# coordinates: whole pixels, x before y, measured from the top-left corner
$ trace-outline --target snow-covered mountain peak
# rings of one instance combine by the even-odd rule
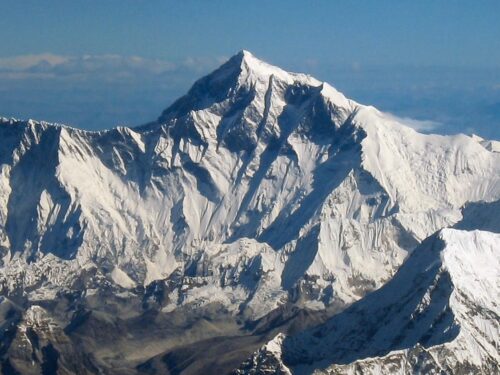
[[[246,83],[255,86],[258,81],[260,81],[267,84],[269,80],[280,81],[284,84],[304,87],[319,88],[322,95],[329,100],[334,102],[338,106],[354,109],[358,103],[348,99],[341,93],[328,83],[319,80],[307,74],[286,71],[279,67],[268,63],[256,57],[250,51],[242,50],[228,61],[240,67],[241,71],[240,83]]]
[[[0,231],[6,248],[15,253],[54,253],[66,258],[100,259],[111,263],[105,270],[119,268],[138,284],[169,277],[178,268],[186,267],[181,251],[189,257],[202,251],[206,244],[236,243],[243,238],[250,238],[282,254],[282,261],[303,264],[282,268],[274,281],[290,289],[306,274],[323,279],[322,289],[332,285],[334,271],[337,298],[350,301],[383,282],[416,244],[437,230],[460,220],[460,207],[468,201],[490,201],[500,198],[500,155],[490,152],[469,137],[447,137],[420,134],[372,107],[361,106],[347,99],[332,87],[301,74],[289,73],[261,61],[243,50],[212,73],[196,82],[187,94],[167,109],[157,122],[136,129],[120,128],[98,133],[45,125],[10,126],[19,122],[12,120],[0,128],[3,145],[0,160],[5,160],[2,178],[5,194],[1,214],[7,224]],[[32,171],[30,164],[41,160],[48,161]],[[27,178],[34,182],[32,188],[22,182]],[[393,238],[390,243],[382,243],[382,236]],[[372,246],[385,251],[372,252]]]
[[[268,109],[279,114],[286,105],[311,102],[314,98],[320,98],[330,105],[340,108],[347,113],[352,112],[356,106],[355,102],[349,100],[331,86],[308,75],[288,72],[278,67],[269,64],[257,58],[248,51],[241,51],[232,57],[225,63],[211,73],[197,81],[185,95],[164,111],[158,122],[163,124],[187,115],[192,111],[205,111],[204,115],[210,114],[224,117],[228,113],[232,116],[244,107],[251,105],[253,113],[265,116]],[[145,128],[150,129],[155,125],[150,125]]]
[[[275,79],[279,79],[289,83],[295,82],[299,82],[313,86],[319,86],[324,83],[306,74],[288,72],[278,67],[261,60],[248,51],[242,50],[231,59],[230,61],[234,59],[236,62],[240,62],[240,66],[242,69],[242,73],[259,80],[268,80],[272,75]]]
[[[246,52],[241,52],[210,74],[196,82],[186,95],[169,107],[157,121],[135,129],[120,127],[106,131],[92,132],[39,122],[0,119],[0,289],[28,314],[31,306],[40,304],[50,316],[64,312],[57,320],[71,326],[102,327],[98,312],[87,321],[85,310],[107,309],[105,301],[116,297],[120,308],[113,310],[108,322],[158,314],[160,320],[167,314],[199,314],[200,309],[223,309],[229,317],[259,330],[288,308],[339,312],[389,281],[403,262],[428,236],[445,227],[489,230],[495,227],[500,195],[500,156],[481,141],[465,136],[422,135],[387,113],[350,101],[329,85],[305,75],[289,73],[261,61]],[[438,270],[444,275],[439,282],[448,294],[448,275],[471,275],[459,280],[479,288],[482,284],[475,265],[461,264],[468,256],[460,245],[472,243],[451,230],[436,240],[451,243],[454,250],[429,258],[410,257],[435,268],[405,266],[407,278],[417,277],[417,282],[400,286],[400,275],[382,295],[400,310],[393,313],[404,320],[415,311],[405,307],[403,296],[419,304]],[[388,314],[377,300],[367,311],[377,326]],[[419,314],[423,327],[437,310],[424,304]],[[415,343],[416,328],[407,327],[408,338],[391,337],[397,342]],[[284,337],[265,349],[280,357],[281,342],[291,342]],[[489,307],[492,296],[480,294],[489,300],[473,302]],[[437,328],[448,328],[450,313]],[[104,368],[113,367],[114,362],[106,363],[109,353],[104,355]],[[448,300],[437,297],[437,308]],[[138,348],[143,344],[131,335]],[[128,345],[119,350],[136,350]],[[456,333],[452,328],[446,337]]]

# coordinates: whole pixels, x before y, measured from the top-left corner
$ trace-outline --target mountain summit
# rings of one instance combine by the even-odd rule
[[[44,366],[56,366],[61,373],[113,373],[112,368],[126,369],[127,373],[225,371],[238,367],[250,354],[278,332],[290,333],[324,321],[388,282],[403,263],[425,239],[445,227],[481,229],[488,218],[467,216],[480,203],[493,213],[500,197],[500,154],[484,142],[464,135],[446,136],[421,134],[389,115],[346,98],[334,88],[307,75],[286,72],[242,51],[209,75],[196,82],[187,94],[168,107],[157,120],[137,128],[119,128],[94,133],[43,122],[0,119],[0,281],[2,288],[2,368],[25,373],[39,373]],[[218,359],[216,365],[201,354],[207,349]]]

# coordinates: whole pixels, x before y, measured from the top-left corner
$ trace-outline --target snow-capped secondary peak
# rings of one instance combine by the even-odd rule
[[[289,337],[280,334],[259,350],[248,360],[243,363],[237,373],[259,373],[328,374],[379,374],[394,373],[403,374],[444,372],[449,373],[480,373],[493,374],[498,371],[500,330],[498,312],[498,297],[500,292],[498,282],[500,234],[478,231],[469,232],[450,229],[445,229],[424,242],[409,258],[394,277],[384,286],[348,308],[322,325]]]

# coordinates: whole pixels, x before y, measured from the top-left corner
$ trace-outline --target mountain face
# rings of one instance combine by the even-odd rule
[[[426,135],[418,133],[393,116],[349,100],[331,86],[306,75],[290,73],[266,64],[244,50],[205,78],[196,82],[187,94],[165,110],[157,120],[140,127],[91,132],[41,122],[0,119],[0,223],[1,347],[3,373],[196,373],[241,371],[314,371],[301,365],[321,362],[342,373],[364,368],[388,369],[391,362],[409,363],[423,356],[438,369],[445,349],[434,355],[433,348],[453,343],[457,363],[464,364],[467,350],[474,350],[473,367],[489,372],[499,361],[493,353],[499,337],[490,335],[499,319],[494,296],[499,238],[486,233],[497,227],[500,196],[500,156],[493,142],[478,137]],[[488,274],[460,262],[476,249],[478,258],[489,252]],[[398,328],[375,337],[359,328],[375,330],[384,317],[397,319]],[[483,289],[487,297],[478,299],[462,281],[463,276]],[[343,336],[353,340],[351,349],[341,349]],[[279,332],[284,332],[251,357],[247,357]],[[313,327],[321,323],[325,333],[316,338]],[[409,312],[414,303],[423,305],[415,317]],[[466,247],[458,252],[448,251],[457,242]],[[475,346],[468,345],[472,339],[486,340]],[[485,234],[470,232],[481,228]]]
[[[498,353],[499,332],[498,295],[498,246],[500,242],[500,234],[482,231],[469,232],[443,228],[439,233],[428,238],[415,250],[393,278],[381,288],[355,303],[323,324],[289,337],[280,334],[260,349],[240,367],[237,373],[332,374],[407,374],[423,373],[482,374],[498,374],[500,357]]]

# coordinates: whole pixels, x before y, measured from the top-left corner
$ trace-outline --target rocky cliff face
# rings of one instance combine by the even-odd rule
[[[118,128],[101,132],[89,132],[41,122],[2,119],[0,125],[0,279],[2,294],[21,324],[32,309],[43,309],[73,344],[77,341],[98,354],[87,360],[86,372],[118,365],[130,369],[177,346],[166,338],[192,328],[192,336],[176,344],[187,345],[225,335],[237,336],[257,331],[273,333],[276,326],[304,320],[290,311],[309,311],[315,316],[337,312],[385,284],[408,256],[422,241],[440,229],[461,222],[474,230],[474,220],[465,221],[461,209],[467,202],[490,202],[500,199],[500,154],[487,141],[462,135],[449,137],[419,134],[394,117],[351,101],[326,83],[268,65],[244,50],[208,76],[196,82],[189,92],[162,113],[158,120],[137,128]],[[155,315],[145,326],[161,328],[159,333],[138,332],[133,323],[143,322]],[[111,325],[115,327],[116,341],[132,334],[130,342],[110,348]],[[35,363],[43,363],[43,355],[37,354]],[[142,354],[130,354],[140,346]],[[10,360],[5,366],[20,367]],[[97,332],[89,339],[86,330]],[[48,340],[57,352],[58,344]],[[317,322],[311,316],[304,321]],[[176,323],[166,324],[167,317]]]

